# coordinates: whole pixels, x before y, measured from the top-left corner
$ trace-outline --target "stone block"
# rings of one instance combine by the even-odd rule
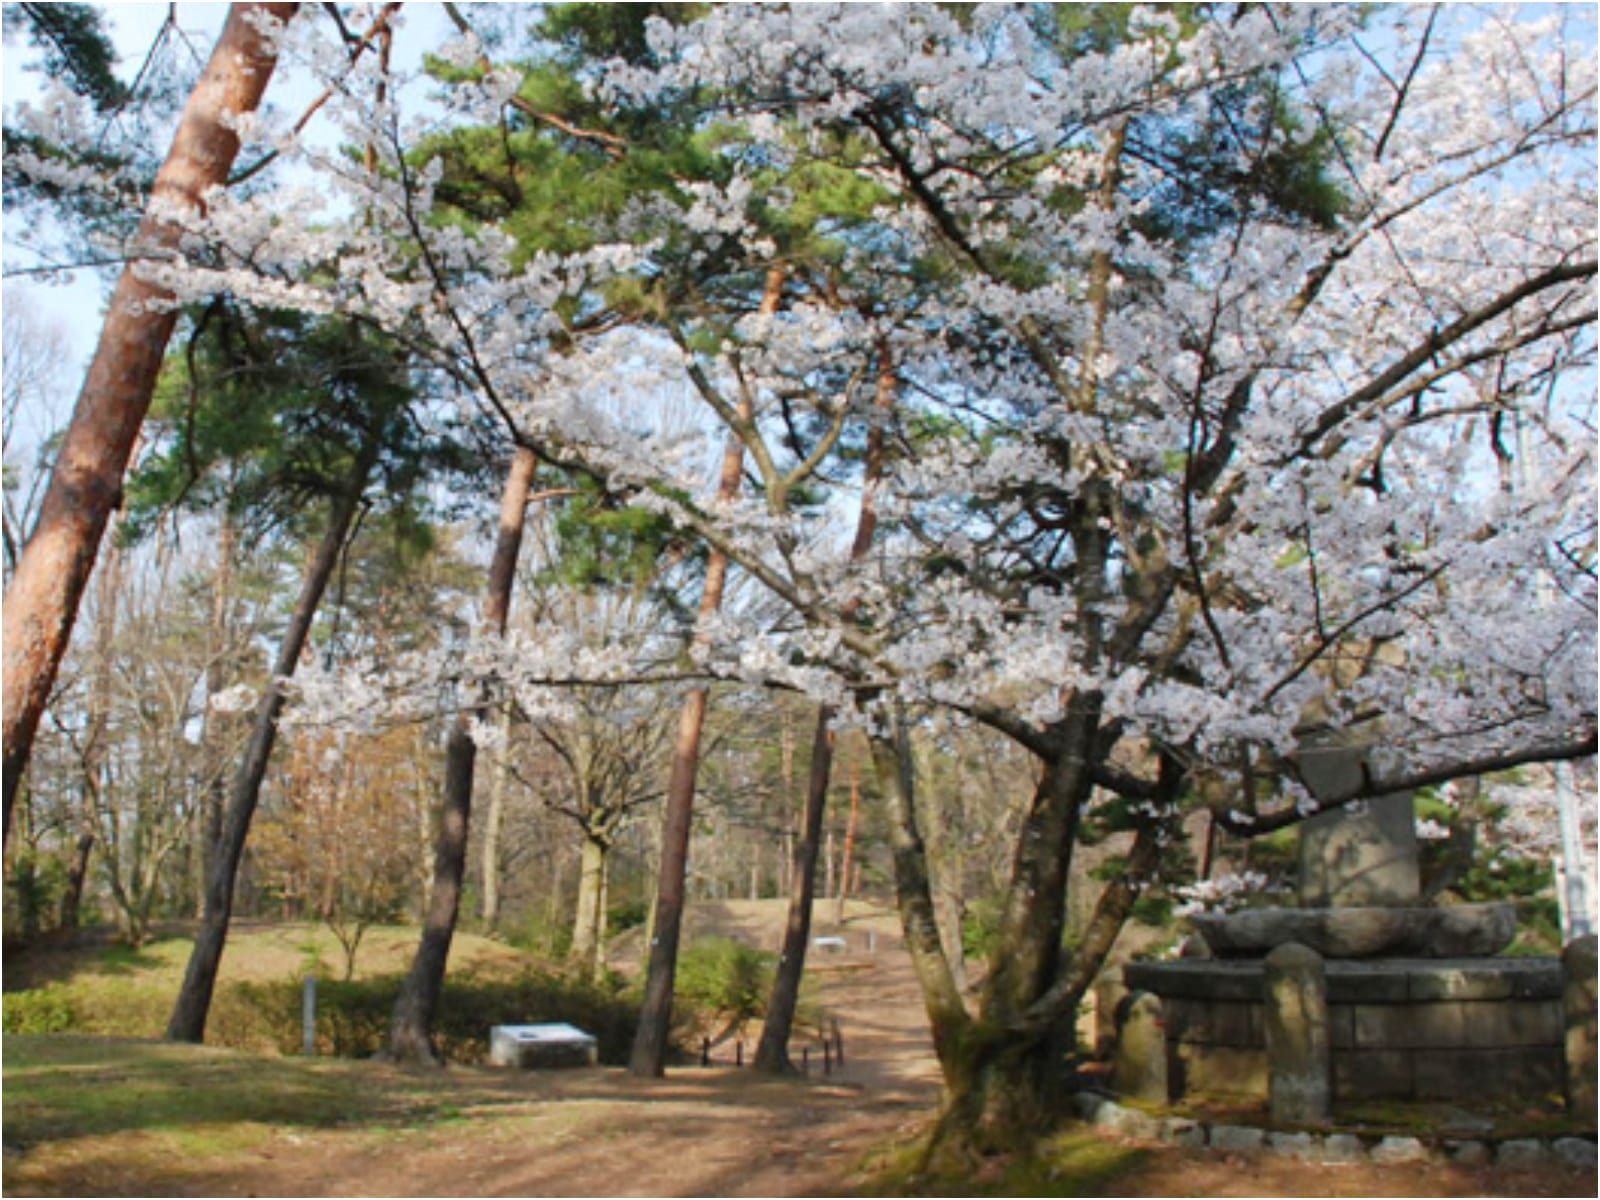
[[[1535,1097],[1547,1094],[1560,1088],[1561,1060],[1556,1047],[1514,1047],[1494,1050],[1465,1048],[1419,1051],[1411,1053],[1414,1098],[1429,1100],[1459,1100],[1464,1097],[1483,1095]]]
[[[1410,961],[1387,962],[1330,960],[1325,966],[1330,1005],[1359,1005],[1365,1003],[1389,1004],[1406,1002],[1410,997]]]
[[[1351,1005],[1335,1004],[1330,1002],[1328,1011],[1329,1025],[1329,1044],[1332,1049],[1339,1050],[1355,1047],[1354,1010]]]
[[[1354,1045],[1363,1049],[1418,1049],[1456,1047],[1467,1044],[1465,1005],[1460,1002],[1437,1002],[1396,1006],[1358,1005],[1353,1009]]]
[[[1415,1001],[1456,1000],[1499,1000],[1553,998],[1560,993],[1560,966],[1552,959],[1494,959],[1490,960],[1442,960],[1437,963],[1413,963],[1407,968],[1408,998]]]
[[[1096,1092],[1082,1091],[1071,1094],[1070,1103],[1076,1116],[1081,1120],[1092,1123],[1101,1108],[1113,1103],[1110,1099]]]
[[[1254,1153],[1260,1151],[1265,1143],[1265,1131],[1256,1127],[1219,1124],[1211,1128],[1209,1143],[1212,1149],[1232,1153]]]
[[[1169,1034],[1176,1041],[1225,1046],[1259,1047],[1263,1045],[1263,1005],[1233,1001],[1215,1001],[1205,1002],[1189,1000],[1175,1003],[1177,1011],[1169,1015],[1167,1023]]]
[[[1405,1136],[1389,1136],[1381,1139],[1371,1148],[1368,1157],[1374,1164],[1393,1164],[1427,1162],[1430,1158],[1430,1152],[1427,1146],[1417,1138]]]
[[[1592,1173],[1600,1166],[1600,1155],[1597,1155],[1597,1146],[1594,1140],[1579,1138],[1566,1137],[1555,1139],[1551,1144],[1551,1153],[1559,1162],[1572,1167],[1586,1170]]]
[[[1265,1050],[1233,1047],[1215,1047],[1187,1043],[1178,1047],[1176,1057],[1180,1081],[1174,1084],[1174,1094],[1180,1096],[1207,1096],[1223,1099],[1234,1098],[1255,1099],[1266,1098],[1268,1085],[1268,1064]]]
[[[1597,937],[1592,933],[1569,943],[1563,953],[1561,962],[1564,979],[1563,1007],[1565,1074],[1563,1091],[1569,1115],[1594,1128],[1597,1118],[1597,991],[1600,987],[1597,977]]]
[[[1121,1136],[1144,1140],[1159,1140],[1161,1133],[1161,1121],[1157,1118],[1133,1108],[1114,1103],[1107,1103],[1098,1109],[1092,1123],[1097,1128]]]
[[[1279,1157],[1300,1161],[1318,1161],[1320,1157],[1321,1139],[1307,1132],[1290,1132],[1272,1131],[1266,1135],[1266,1148],[1269,1154]]]
[[[1161,1000],[1148,992],[1129,993],[1125,1002],[1113,1063],[1113,1088],[1120,1095],[1156,1104],[1165,1104],[1169,1101],[1167,1043]]]
[[[1498,1145],[1495,1156],[1496,1165],[1505,1168],[1535,1168],[1545,1165],[1549,1156],[1543,1143],[1539,1139],[1527,1138],[1506,1140]]]
[[[1448,1139],[1443,1144],[1443,1153],[1446,1160],[1455,1164],[1468,1167],[1486,1166],[1489,1162],[1491,1157],[1489,1146],[1484,1142],[1476,1139]]]
[[[1408,1098],[1414,1094],[1414,1077],[1411,1053],[1402,1050],[1388,1051],[1354,1050],[1333,1056],[1333,1090],[1335,1099],[1357,1101],[1389,1097]]]
[[[1350,1163],[1364,1161],[1366,1157],[1366,1147],[1361,1138],[1352,1134],[1328,1134],[1322,1140],[1321,1156],[1323,1162],[1336,1163]]]
[[[1124,969],[1124,979],[1128,989],[1149,991],[1161,996],[1165,1002],[1175,999],[1247,1001],[1261,1002],[1262,968],[1260,960],[1223,961],[1192,959],[1182,959],[1157,962],[1129,962]]]
[[[1419,861],[1411,795],[1400,794],[1351,805],[1310,819],[1301,826],[1298,859],[1301,903],[1305,906],[1399,906],[1416,904],[1420,894]],[[1333,746],[1302,749],[1297,756],[1303,779],[1315,795],[1331,794],[1360,781],[1364,751],[1359,748]]]
[[[1160,1121],[1160,1140],[1167,1143],[1187,1149],[1204,1149],[1207,1144],[1207,1131],[1204,1125],[1186,1118],[1170,1117]]]
[[[1465,1045],[1489,1047],[1557,1046],[1563,1042],[1562,1008],[1554,1001],[1508,999],[1497,1002],[1472,1002],[1463,1004]]]

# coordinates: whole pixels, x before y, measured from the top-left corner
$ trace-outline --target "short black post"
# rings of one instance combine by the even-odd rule
[[[802,1075],[809,1075],[809,1045],[802,1047]]]
[[[743,1067],[743,1039],[736,1041],[735,1065],[738,1067]]]
[[[822,1041],[824,1074],[827,1075],[831,1074],[832,1064],[832,1047],[830,1042],[825,1036]]]
[[[709,1038],[705,1038],[703,1042],[701,1061],[702,1068],[711,1066],[711,1042]]]
[[[837,1018],[833,1018],[832,1023],[834,1046],[834,1055],[838,1066],[842,1068],[845,1062],[841,1028]]]

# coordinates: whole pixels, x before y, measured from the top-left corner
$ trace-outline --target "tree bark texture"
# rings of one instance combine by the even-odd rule
[[[285,703],[284,681],[293,675],[309,636],[315,616],[348,536],[377,455],[376,439],[364,448],[343,493],[333,501],[327,527],[308,564],[297,602],[281,643],[270,684],[258,704],[248,743],[233,779],[220,833],[208,860],[204,912],[166,1035],[169,1041],[203,1042],[206,1022],[230,922],[234,888],[249,830],[278,733],[278,720]]]
[[[118,504],[123,480],[177,317],[171,294],[142,280],[132,262],[120,278],[46,491],[34,534],[24,548],[6,596],[3,641],[3,821],[7,840],[17,787],[70,634],[109,517]],[[233,122],[259,105],[277,60],[253,19],[262,14],[287,22],[299,7],[295,3],[234,4],[205,71],[189,97],[171,148],[156,178],[150,204],[136,237],[139,256],[163,257],[178,248],[179,230],[155,214],[166,204],[191,211],[203,208],[206,189],[224,184],[240,146]]]
[[[598,978],[601,966],[605,927],[605,902],[608,844],[603,835],[585,829],[581,847],[579,888],[569,957],[587,979]]]
[[[794,1067],[787,1053],[809,943],[816,866],[832,762],[834,739],[830,726],[832,709],[824,704],[818,710],[798,861],[795,865],[795,887],[790,899],[783,944],[768,1007],[753,1064],[756,1070],[771,1074],[793,1073]]]
[[[440,1059],[433,1032],[466,871],[476,753],[470,725],[473,719],[487,719],[491,712],[487,697],[480,697],[478,706],[459,714],[448,740],[440,820],[436,838],[431,892],[417,951],[393,1011],[388,1047],[389,1056],[399,1061],[438,1063]],[[485,625],[503,636],[507,627],[512,592],[536,461],[530,448],[516,448],[501,499],[499,526],[483,610]]]
[[[689,844],[701,738],[708,704],[708,689],[700,687],[690,690],[682,710],[670,770],[662,827],[662,844],[658,884],[649,948],[646,986],[640,1020],[630,1057],[629,1072],[637,1076],[656,1077],[663,1075],[669,1045],[672,1002],[683,909]],[[720,609],[729,565],[725,555],[716,550],[710,554],[698,617],[702,625]],[[736,431],[730,432],[721,465],[718,499],[726,504],[737,497],[741,480],[744,447]],[[784,276],[779,267],[769,271],[759,311],[766,316],[778,311]],[[753,404],[747,395],[737,405],[740,424],[753,422]]]

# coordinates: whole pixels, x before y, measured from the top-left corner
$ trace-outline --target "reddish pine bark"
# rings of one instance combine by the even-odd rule
[[[110,515],[117,506],[125,473],[176,319],[169,292],[140,280],[132,263],[120,278],[43,501],[35,533],[25,546],[5,600],[3,644],[3,821],[8,841],[15,795]],[[234,4],[204,74],[191,93],[167,158],[156,177],[150,205],[135,241],[143,254],[159,256],[177,248],[178,229],[154,215],[163,205],[202,210],[206,189],[225,183],[240,145],[232,120],[258,107],[276,62],[252,18],[261,12],[286,22],[299,7],[295,3]]]

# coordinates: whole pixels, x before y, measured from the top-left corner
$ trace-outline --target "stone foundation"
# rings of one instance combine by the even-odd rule
[[[1552,959],[1392,959],[1379,961],[1331,960],[1325,963],[1333,1098],[1335,1102],[1379,1099],[1464,1101],[1474,1097],[1538,1096],[1561,1090],[1565,1076],[1561,963]],[[1198,1097],[1258,1100],[1269,1094],[1262,962],[1248,960],[1181,960],[1127,965],[1124,976],[1130,990],[1154,993],[1163,1001],[1170,1100]]]

